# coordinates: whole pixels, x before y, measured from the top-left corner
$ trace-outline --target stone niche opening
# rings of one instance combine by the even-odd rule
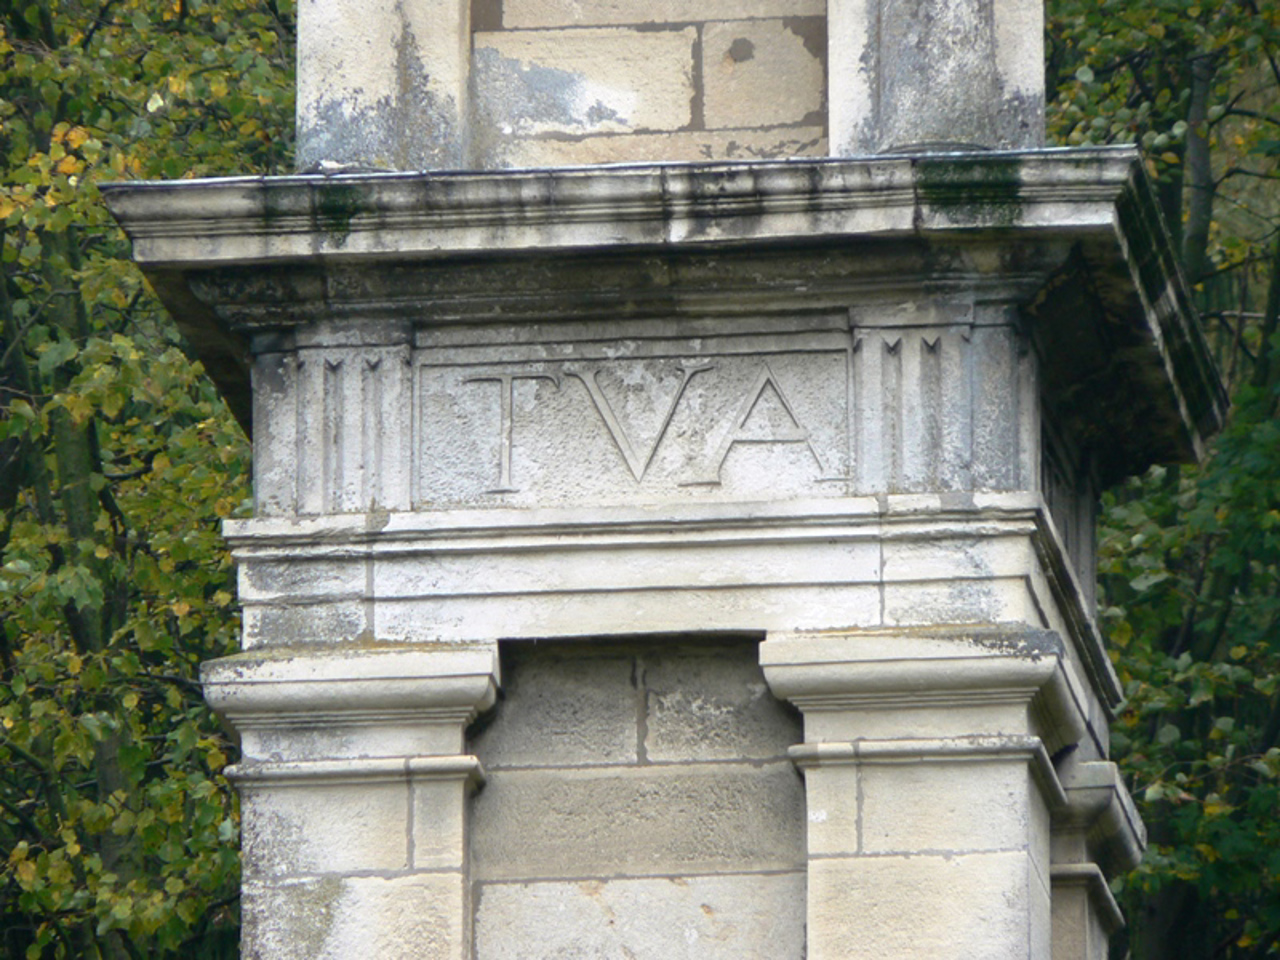
[[[687,636],[502,643],[503,697],[468,732],[468,751],[481,761],[487,781],[473,799],[470,848],[475,960],[558,957],[715,958],[765,957],[781,960],[805,956],[805,786],[787,751],[803,739],[799,711],[772,696],[760,666],[756,638]]]

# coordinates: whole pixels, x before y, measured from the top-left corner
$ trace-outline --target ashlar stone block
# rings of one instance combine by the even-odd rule
[[[912,957],[945,957],[949,960],[1049,960],[1050,936],[1047,923],[1038,921],[1033,899],[1048,900],[1025,853],[1004,852],[955,856],[886,856],[812,860],[810,864],[808,888],[809,960],[877,960]]]
[[[441,873],[393,877],[365,876],[259,880],[247,880],[242,891],[245,955],[250,960],[349,960],[355,956],[367,960],[471,960],[467,924],[468,895],[461,874]]]
[[[790,124],[820,126],[823,120],[827,44],[825,18],[790,17],[785,19],[709,22],[702,32],[702,44],[705,126],[712,128],[745,128]]]
[[[690,27],[642,31],[617,26],[591,29],[555,29],[481,33],[474,35],[473,70],[479,128],[472,135],[488,146],[480,151],[488,166],[500,165],[502,138],[513,136],[673,130],[689,124],[695,32]]]
[[[824,15],[825,6],[822,0],[650,0],[641,4],[631,0],[502,0],[502,25],[507,28],[524,28],[569,25],[633,24],[644,23],[687,23],[714,20],[815,16]]]
[[[244,788],[242,792],[242,847],[246,877],[276,877],[309,874],[342,874],[352,872],[403,871],[409,867],[408,835],[409,785],[403,777],[397,782],[356,782]]]
[[[803,785],[789,761],[761,764],[666,764],[641,767],[506,771],[492,776],[475,800],[474,815],[477,827],[473,840],[473,877],[484,880],[527,880],[603,876],[659,876],[740,871],[745,864],[759,870],[794,870],[802,864]]]
[[[483,883],[478,888],[475,938],[477,960],[542,960],[553,957],[575,960],[621,957],[633,960],[741,960],[745,958],[800,960],[805,956],[804,929],[805,876],[801,871],[792,873],[701,876],[530,883]]]

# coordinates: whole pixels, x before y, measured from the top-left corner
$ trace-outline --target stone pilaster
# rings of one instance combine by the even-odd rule
[[[1040,147],[1044,142],[1043,5],[1022,0],[920,0],[914,3],[891,0],[832,0],[828,3],[830,144],[832,156],[983,148],[1022,149]]]
[[[1106,960],[1110,935],[1123,925],[1123,918],[1109,888],[1107,878],[1133,869],[1140,861],[1146,845],[1145,829],[1116,765],[1108,761],[1082,761],[1075,755],[1065,758],[1060,770],[1068,802],[1054,824],[1052,839],[1053,960]]]
[[[918,956],[1020,960],[1047,960],[1051,951],[1051,821],[1068,803],[1050,756],[1076,743],[1085,731],[1087,690],[1076,680],[1065,649],[1051,632],[1007,628],[771,637],[761,648],[761,661],[773,692],[794,702],[804,713],[805,742],[791,750],[806,779],[808,835],[808,956],[814,960]]]
[[[465,725],[494,702],[498,680],[496,648],[491,644],[406,649],[340,646],[321,650],[280,647],[212,662],[203,671],[206,697],[240,732],[243,758],[229,773],[242,793],[244,943],[255,960],[413,956],[431,960],[467,960],[471,955],[467,822],[469,793],[484,779],[479,760],[463,752]]]

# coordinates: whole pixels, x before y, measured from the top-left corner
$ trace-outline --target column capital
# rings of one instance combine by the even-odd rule
[[[1086,693],[1066,661],[1065,647],[1056,632],[1020,626],[988,625],[924,630],[858,631],[835,634],[771,634],[759,650],[765,676],[775,695],[791,701],[806,714],[806,739],[811,742],[881,739],[1029,735],[1039,737],[1051,754],[1078,741],[1085,731]]]
[[[242,735],[242,771],[257,763],[282,763],[379,757],[409,757],[459,754],[466,724],[495,703],[500,677],[497,643],[380,646],[345,644],[322,647],[272,647],[253,650],[203,664],[202,677],[206,700]]]
[[[1113,875],[1134,869],[1141,861],[1147,845],[1146,831],[1131,795],[1125,784],[1115,763],[1108,761],[1068,761],[1062,764],[1059,771],[1067,797],[1067,805],[1054,825],[1055,833],[1083,833],[1090,859],[1096,860],[1107,874]]]

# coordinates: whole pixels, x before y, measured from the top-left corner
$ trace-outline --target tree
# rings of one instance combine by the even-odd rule
[[[0,285],[0,812],[0,952],[15,957],[139,957],[235,955],[238,881],[235,796],[221,772],[231,747],[202,700],[196,678],[198,662],[234,650],[237,635],[232,568],[217,526],[248,498],[248,443],[128,258],[128,245],[99,200],[98,183],[123,177],[170,178],[239,172],[279,172],[290,159],[293,10],[277,0],[0,0],[0,235],[3,245]]]
[[[1119,887],[1131,925],[1112,953],[1150,960],[1280,956],[1280,672],[1280,213],[1280,7],[1246,0],[1158,0],[1140,5],[1123,0],[1053,0],[1049,20],[1050,131],[1065,144],[1137,142],[1144,146],[1167,222],[1180,248],[1234,405],[1228,426],[1202,467],[1156,469],[1107,495],[1100,537],[1101,616],[1129,700],[1113,730],[1114,753],[1131,781],[1152,838],[1146,862]]]

